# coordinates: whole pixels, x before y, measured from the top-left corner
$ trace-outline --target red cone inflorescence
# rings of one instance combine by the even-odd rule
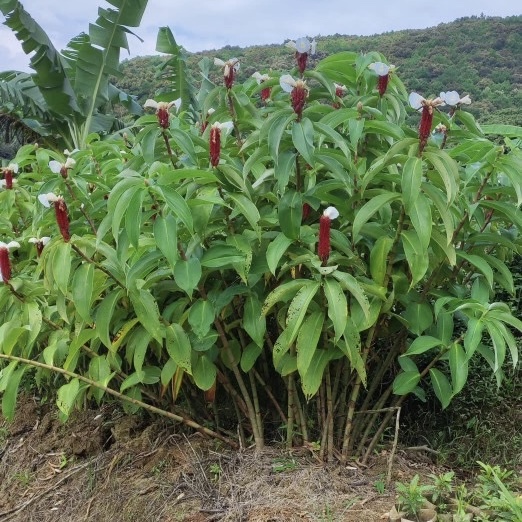
[[[13,187],[13,171],[9,169],[5,169],[4,171],[4,175],[5,185],[6,189],[12,189]]]
[[[328,207],[320,218],[318,248],[318,255],[324,267],[328,260],[331,251],[330,242],[330,233],[331,221],[339,216],[339,213],[335,207]]]
[[[212,125],[210,132],[210,160],[212,167],[216,167],[219,164],[221,147],[221,130],[219,125]]]
[[[11,265],[9,257],[9,249],[5,246],[0,246],[0,273],[2,280],[6,283],[8,283],[11,277]]]
[[[389,74],[385,74],[387,75],[379,76],[378,79],[378,91],[380,96],[383,96],[386,92],[389,80]]]
[[[67,209],[67,205],[62,197],[58,197],[56,201],[54,201],[54,206],[56,218],[57,223],[60,231],[65,242],[68,242],[71,238],[69,230],[69,221]]]
[[[298,117],[298,121],[301,119],[307,96],[308,96],[308,91],[302,82],[298,81],[296,86],[292,89],[291,94],[291,103],[294,111]]]

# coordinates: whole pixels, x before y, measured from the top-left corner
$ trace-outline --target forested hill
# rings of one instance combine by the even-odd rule
[[[471,17],[421,30],[408,30],[392,32],[371,36],[349,36],[337,34],[330,36],[315,36],[318,44],[314,62],[336,52],[347,50],[366,52],[371,51],[381,52],[389,61],[397,66],[401,78],[409,90],[415,90],[425,96],[438,95],[439,91],[454,90],[471,96],[473,103],[470,109],[483,122],[491,122],[522,125],[522,68],[520,62],[522,55],[522,15],[503,18],[495,17]],[[240,81],[256,71],[287,70],[294,66],[292,52],[282,43],[242,48],[233,46],[188,55],[188,62],[196,82],[199,75],[197,63],[205,56],[227,59],[235,56],[241,59]],[[124,77],[118,82],[119,86],[143,100],[154,95],[157,89],[164,86],[155,76],[155,67],[163,58],[156,56],[135,58],[123,63]]]

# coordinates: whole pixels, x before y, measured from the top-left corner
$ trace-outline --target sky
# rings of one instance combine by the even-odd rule
[[[336,34],[369,35],[404,29],[420,29],[472,15],[507,16],[522,14],[521,0],[366,0],[362,1],[336,0],[149,0],[141,25],[135,32],[143,39],[143,43],[130,34],[129,39],[131,54],[123,50],[121,59],[137,56],[154,54],[157,31],[160,26],[170,26],[178,44],[191,52],[221,48],[226,45],[246,46],[260,44],[275,44],[305,36],[324,36]],[[88,24],[96,20],[98,6],[105,8],[112,7],[104,0],[21,0],[24,7],[43,28],[60,51],[71,38],[88,29]],[[29,57],[24,54],[19,43],[9,28],[0,24],[0,72],[11,69],[29,71]],[[0,23],[5,20],[0,14]]]

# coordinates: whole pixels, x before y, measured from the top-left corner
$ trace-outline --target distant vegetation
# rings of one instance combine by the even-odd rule
[[[469,94],[474,102],[469,109],[482,123],[498,123],[522,125],[522,73],[520,67],[520,57],[522,53],[522,15],[503,18],[493,17],[478,17],[462,18],[453,22],[422,30],[406,30],[371,36],[349,36],[337,34],[332,36],[317,36],[317,53],[312,64],[329,55],[342,51],[380,52],[396,65],[401,78],[409,90],[414,90],[426,96],[438,95],[439,91],[456,90],[463,94]],[[197,64],[204,57],[219,57],[223,59],[238,57],[241,61],[240,82],[257,70],[262,71],[291,69],[294,65],[292,53],[282,43],[276,45],[254,46],[244,48],[233,46],[188,55],[188,64],[197,83],[200,76]],[[161,55],[131,59],[123,63],[124,75],[116,84],[125,91],[138,96],[140,101],[153,96],[157,90],[167,86],[165,81],[155,75],[155,67],[163,62]],[[214,79],[218,79],[220,72],[216,67]]]

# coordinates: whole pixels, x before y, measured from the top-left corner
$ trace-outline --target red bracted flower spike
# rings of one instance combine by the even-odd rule
[[[55,212],[56,218],[57,223],[63,238],[65,242],[69,241],[71,237],[69,231],[69,220],[67,210],[67,206],[64,200],[60,196],[54,203]]]
[[[318,255],[321,260],[324,266],[328,260],[330,253],[330,235],[331,219],[323,214],[320,218],[319,236],[318,249]]]
[[[220,158],[221,142],[221,129],[217,126],[212,126],[210,132],[210,160],[212,167],[216,167],[219,163]]]
[[[386,92],[389,80],[389,74],[383,76],[379,76],[378,81],[378,91],[380,96],[383,96]]]
[[[0,274],[3,280],[7,285],[11,277],[11,265],[9,257],[9,249],[4,246],[0,246]]]

